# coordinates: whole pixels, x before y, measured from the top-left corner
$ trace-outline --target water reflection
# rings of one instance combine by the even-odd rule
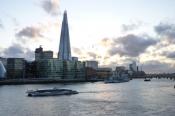
[[[59,84],[37,85],[22,85],[0,86],[0,116],[60,116],[117,116],[121,116],[125,115],[130,116],[158,116],[156,115],[163,116],[174,116],[175,112],[174,108],[175,106],[175,91],[173,87],[174,82],[167,80],[153,80],[147,83],[142,80],[133,80],[128,83],[106,84],[101,82],[95,83],[88,83],[66,84],[67,85]],[[79,91],[80,94],[70,96],[48,97],[35,97],[37,98],[26,97],[25,92],[28,89],[49,88],[53,88],[53,87],[73,89]]]

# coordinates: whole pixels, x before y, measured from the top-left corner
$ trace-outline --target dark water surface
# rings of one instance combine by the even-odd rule
[[[175,89],[173,88],[175,81],[168,80],[164,79],[154,79],[150,82],[145,82],[140,79],[136,79],[138,80],[133,80],[127,83],[105,84],[101,82],[93,83],[65,84],[67,85],[59,84],[51,84],[43,85],[45,84],[37,85],[8,85],[0,86],[0,116],[175,116]],[[27,97],[25,93],[27,89],[36,89],[51,88],[53,87],[68,88],[76,90],[83,93],[75,94],[77,95],[65,96],[43,97]]]

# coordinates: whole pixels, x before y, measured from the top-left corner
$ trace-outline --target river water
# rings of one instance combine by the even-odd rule
[[[175,116],[175,89],[173,88],[175,81],[164,79],[154,79],[150,82],[145,82],[141,79],[134,79],[129,82],[125,83],[104,84],[103,82],[91,83],[62,84],[54,84],[22,85],[6,85],[0,86],[0,116]],[[73,89],[83,93],[78,94],[69,96],[40,97],[27,97],[25,92],[29,89],[34,89],[53,88],[53,87]]]

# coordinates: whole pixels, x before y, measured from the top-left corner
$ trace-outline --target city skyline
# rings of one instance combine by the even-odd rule
[[[70,29],[70,37],[72,52],[73,56],[77,56],[81,60],[97,60],[101,66],[108,66],[113,67],[117,65],[123,65],[125,66],[134,60],[139,61],[140,65],[145,72],[173,72],[175,68],[175,64],[174,60],[175,56],[175,44],[174,46],[175,38],[175,15],[173,14],[175,2],[172,0],[168,1],[162,0],[150,1],[142,0],[144,1],[136,0],[132,1],[126,0],[122,1],[114,0],[104,1],[106,0],[86,1],[75,0],[73,3],[67,0],[33,0],[29,1],[15,0],[13,1],[5,0],[1,2],[0,13],[0,38],[1,42],[0,49],[0,56],[5,57],[23,57],[30,60],[34,58],[34,49],[40,45],[43,45],[43,48],[47,50],[53,50],[57,57],[58,46],[61,29],[61,24],[63,11],[66,9],[68,13]]]

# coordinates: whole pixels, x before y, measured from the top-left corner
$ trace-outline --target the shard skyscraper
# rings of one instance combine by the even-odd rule
[[[71,61],[72,60],[71,53],[70,41],[69,36],[69,29],[68,24],[67,13],[65,10],[64,13],[62,24],[61,33],[59,46],[58,59],[62,60],[66,60],[67,62],[67,60]]]

